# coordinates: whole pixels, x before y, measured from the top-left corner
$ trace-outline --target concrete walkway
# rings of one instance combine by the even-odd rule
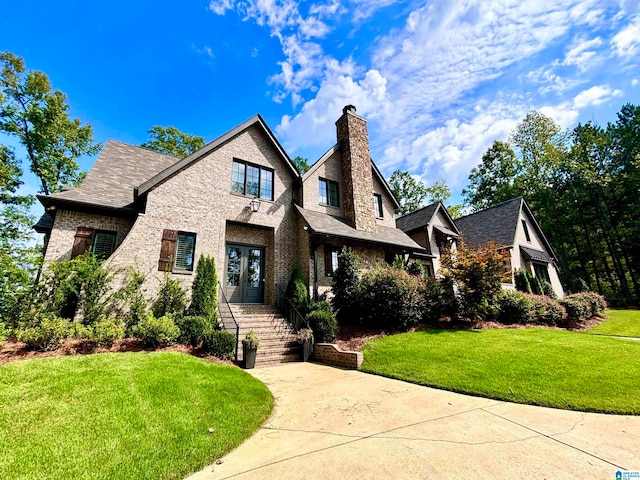
[[[584,413],[521,405],[451,393],[357,372],[308,363],[293,364],[252,370],[252,374],[266,384],[274,394],[276,406],[271,417],[257,433],[238,448],[223,458],[221,464],[210,466],[192,476],[189,480],[238,479],[388,479],[457,478],[615,479],[616,470],[640,470],[640,417]]]

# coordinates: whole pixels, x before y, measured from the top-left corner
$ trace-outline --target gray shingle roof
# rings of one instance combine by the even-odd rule
[[[133,209],[134,188],[165,169],[177,162],[179,158],[113,140],[109,140],[80,186],[72,188],[47,196],[39,196],[40,201],[46,206],[64,202],[71,202],[118,209]]]
[[[432,221],[432,219],[436,212],[439,202],[437,202],[405,215],[396,219],[396,227],[408,233],[418,229],[422,229]]]
[[[523,246],[520,246],[520,250],[524,253],[526,257],[530,258],[530,259],[544,262],[549,263],[553,262],[553,259],[546,254],[545,252],[527,247]]]
[[[358,230],[350,226],[343,220],[324,213],[307,210],[296,205],[296,209],[303,218],[309,225],[310,229],[315,233],[368,242],[388,245],[405,248],[417,251],[425,251],[425,249],[419,245],[398,228],[379,226],[377,233],[372,233]]]
[[[464,241],[474,247],[492,240],[504,246],[512,246],[514,242],[519,215],[523,198],[519,197],[494,206],[467,216],[456,219],[455,222],[459,230]]]

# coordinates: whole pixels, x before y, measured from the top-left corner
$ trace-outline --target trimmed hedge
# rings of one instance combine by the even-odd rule
[[[180,334],[180,329],[174,324],[173,316],[169,314],[159,317],[155,317],[150,311],[146,317],[141,320],[138,324],[131,327],[131,334],[140,340],[146,345],[152,347],[156,347],[160,345],[170,345],[175,343]]]
[[[338,323],[334,314],[330,311],[319,309],[308,314],[307,319],[312,330],[316,341],[321,343],[326,342],[332,342],[337,335],[339,330]]]
[[[607,306],[604,297],[594,292],[586,291],[570,295],[560,300],[560,304],[566,309],[567,315],[567,324],[579,324],[594,316],[603,314]]]
[[[203,343],[203,348],[205,352],[216,357],[227,360],[233,358],[235,352],[236,342],[236,337],[231,333],[224,331],[213,331],[213,330],[205,335]]]
[[[180,330],[180,335],[178,338],[178,342],[196,347],[202,343],[208,335],[215,331],[210,317],[192,315],[194,316],[186,316],[176,319],[175,322]]]
[[[56,350],[59,346],[61,341],[68,338],[85,337],[86,333],[85,328],[79,324],[51,313],[46,313],[37,315],[28,325],[21,325],[15,332],[17,340],[25,343],[28,348],[38,350]]]

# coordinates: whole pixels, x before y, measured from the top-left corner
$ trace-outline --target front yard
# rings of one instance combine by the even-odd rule
[[[640,414],[640,398],[637,393],[640,376],[640,342],[558,330],[533,328],[529,329],[446,330],[431,330],[393,335],[371,341],[363,348],[364,358],[363,371],[447,390],[510,401],[565,409],[623,414]]]
[[[211,363],[185,354],[164,353],[124,353],[23,360],[0,366],[0,479],[105,479],[178,479],[215,461],[253,434],[269,415],[273,407],[273,397],[264,385],[236,367]]]
[[[608,309],[606,312],[606,320],[588,331],[590,334],[620,336],[640,338],[640,310],[632,309]]]

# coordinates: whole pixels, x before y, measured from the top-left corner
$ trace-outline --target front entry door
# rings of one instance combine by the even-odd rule
[[[264,272],[264,250],[262,247],[227,244],[226,253],[226,295],[230,303],[263,303],[264,295],[264,284],[263,280]]]

